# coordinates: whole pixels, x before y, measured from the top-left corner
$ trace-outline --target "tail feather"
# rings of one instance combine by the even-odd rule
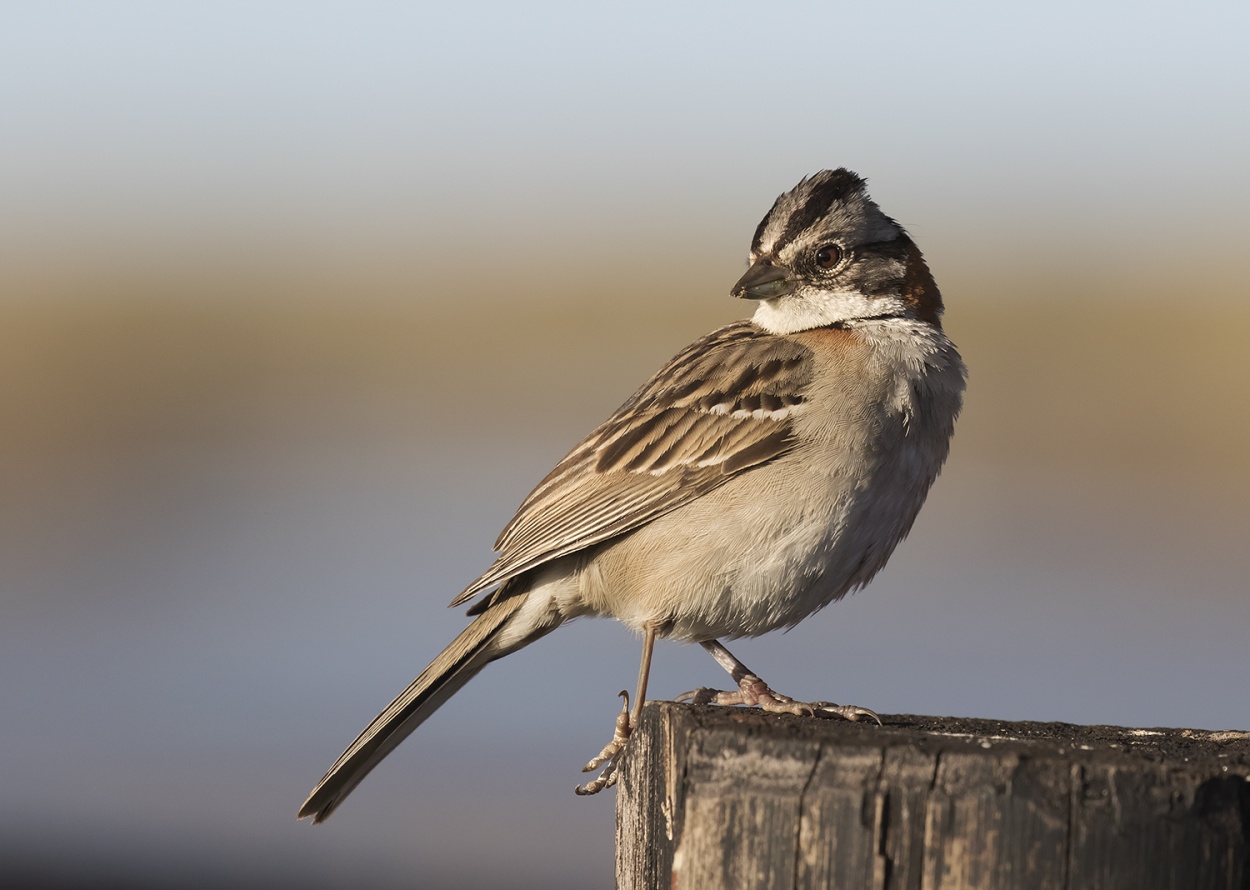
[[[313,790],[299,811],[298,818],[312,817],[314,824],[324,821],[372,769],[414,730],[487,664],[504,653],[492,648],[491,643],[524,602],[525,596],[513,596],[496,602],[475,620],[396,698],[379,714],[339,758]]]

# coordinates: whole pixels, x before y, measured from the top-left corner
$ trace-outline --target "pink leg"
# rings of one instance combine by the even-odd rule
[[[679,696],[677,701],[689,701],[695,704],[739,705],[758,706],[769,713],[785,713],[808,716],[837,716],[854,721],[868,716],[880,725],[881,721],[876,713],[868,709],[852,705],[839,705],[829,702],[800,702],[774,691],[718,641],[711,640],[700,643],[730,675],[738,685],[738,690],[730,692],[700,688]]]
[[[619,694],[625,700],[621,711],[617,716],[612,740],[583,768],[583,772],[593,771],[606,764],[600,775],[590,782],[575,788],[575,794],[590,795],[616,783],[619,758],[630,735],[639,722],[641,710],[645,701],[656,630],[648,625],[644,632],[643,650],[633,710],[630,712],[630,700],[626,690]]]

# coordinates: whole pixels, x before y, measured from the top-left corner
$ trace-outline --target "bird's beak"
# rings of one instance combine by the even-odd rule
[[[783,296],[794,291],[796,284],[791,272],[787,267],[774,264],[766,260],[759,260],[753,264],[732,288],[730,295],[745,299],[768,300]]]

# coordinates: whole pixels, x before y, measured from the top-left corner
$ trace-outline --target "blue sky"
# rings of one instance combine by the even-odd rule
[[[1250,11],[1241,3],[973,4],[607,4],[45,3],[10,5],[0,16],[0,107],[6,138],[0,148],[0,221],[12,243],[40,249],[103,239],[127,254],[186,237],[226,239],[301,229],[318,244],[350,238],[398,250],[413,236],[444,238],[448,218],[494,219],[515,238],[539,240],[543,228],[583,214],[614,236],[636,238],[654,214],[705,212],[707,238],[725,238],[715,220],[747,212],[812,169],[844,164],[870,177],[883,204],[906,194],[912,218],[940,217],[960,236],[1003,213],[1004,198],[1039,228],[1059,226],[1112,238],[1206,237],[1196,216],[1244,235],[1250,176],[1242,160],[1250,151],[1250,88],[1243,47]]]

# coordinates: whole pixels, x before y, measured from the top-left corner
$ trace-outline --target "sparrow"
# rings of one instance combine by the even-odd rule
[[[655,639],[700,643],[731,675],[737,689],[698,689],[680,698],[698,703],[759,706],[769,712],[876,718],[872,711],[852,705],[796,701],[772,689],[719,642],[788,627],[871,581],[909,531],[946,457],[965,389],[965,364],[942,328],[943,300],[918,246],[867,194],[864,179],[842,168],[817,172],[778,197],[753,234],[746,270],[730,294],[759,303],[752,317],[713,331],[685,348],[566,456],[527,497],[496,541],[497,560],[450,604],[470,603],[471,623],[353,742],[315,787],[297,815],[322,822],[387,754],[486,665],[531,643],[576,617],[610,616],[641,634],[643,650],[632,711],[627,692],[610,742],[584,769],[604,771],[577,791],[591,794],[614,783],[618,764],[644,703]]]

